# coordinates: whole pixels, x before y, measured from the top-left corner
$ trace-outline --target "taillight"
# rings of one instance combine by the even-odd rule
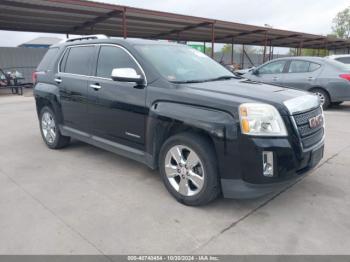
[[[34,85],[37,83],[37,73],[35,70],[32,74],[32,81]]]
[[[340,77],[346,80],[350,81],[350,74],[341,74]]]

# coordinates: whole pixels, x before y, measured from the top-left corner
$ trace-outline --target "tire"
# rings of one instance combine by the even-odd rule
[[[341,105],[344,101],[340,101],[336,102],[331,102],[331,106],[337,106]]]
[[[164,143],[160,151],[159,158],[159,170],[166,188],[177,201],[186,205],[193,206],[198,206],[207,204],[217,198],[220,193],[220,188],[217,165],[216,157],[214,153],[214,149],[208,140],[198,134],[190,133],[182,133],[171,137]],[[173,154],[181,151],[182,161],[180,161],[180,154]]]
[[[314,88],[316,89],[312,89],[311,92],[315,93],[314,94],[318,95],[321,101],[321,104],[324,110],[328,108],[329,108],[329,107],[331,103],[330,98],[328,94],[324,89],[320,88]]]
[[[51,108],[47,106],[46,106],[41,109],[39,123],[40,121],[40,128],[42,137],[47,146],[52,149],[59,149],[64,147],[68,145],[70,141],[70,137],[68,137],[61,135],[55,115]]]

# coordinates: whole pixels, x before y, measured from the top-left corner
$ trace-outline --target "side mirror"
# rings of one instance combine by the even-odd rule
[[[259,70],[255,69],[253,69],[252,72],[252,74],[258,76],[259,74]]]
[[[116,68],[112,70],[111,77],[114,81],[127,82],[134,82],[138,84],[142,84],[144,81],[143,77],[141,75],[137,74],[136,70],[132,68]]]

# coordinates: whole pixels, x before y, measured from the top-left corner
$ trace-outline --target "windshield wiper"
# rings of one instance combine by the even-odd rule
[[[240,79],[240,77],[235,76],[231,75],[233,76],[229,75],[225,75],[227,76],[221,76],[216,78],[205,80],[208,81],[216,81],[223,80],[236,79]]]
[[[169,81],[172,83],[178,84],[193,83],[200,83],[208,81],[206,80],[187,80],[183,81]]]
[[[176,81],[172,81],[170,82],[178,84],[191,83],[199,83],[215,81],[223,80],[234,79],[232,78],[236,79],[240,79],[241,77],[226,75],[225,76],[221,76],[216,78],[208,79],[196,80],[192,80]]]

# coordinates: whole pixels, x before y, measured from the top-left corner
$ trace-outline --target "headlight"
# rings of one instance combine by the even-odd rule
[[[243,134],[258,136],[287,136],[287,133],[285,125],[279,113],[275,107],[271,105],[267,104],[253,103],[245,103],[240,105],[239,109],[240,121],[241,129]]]

